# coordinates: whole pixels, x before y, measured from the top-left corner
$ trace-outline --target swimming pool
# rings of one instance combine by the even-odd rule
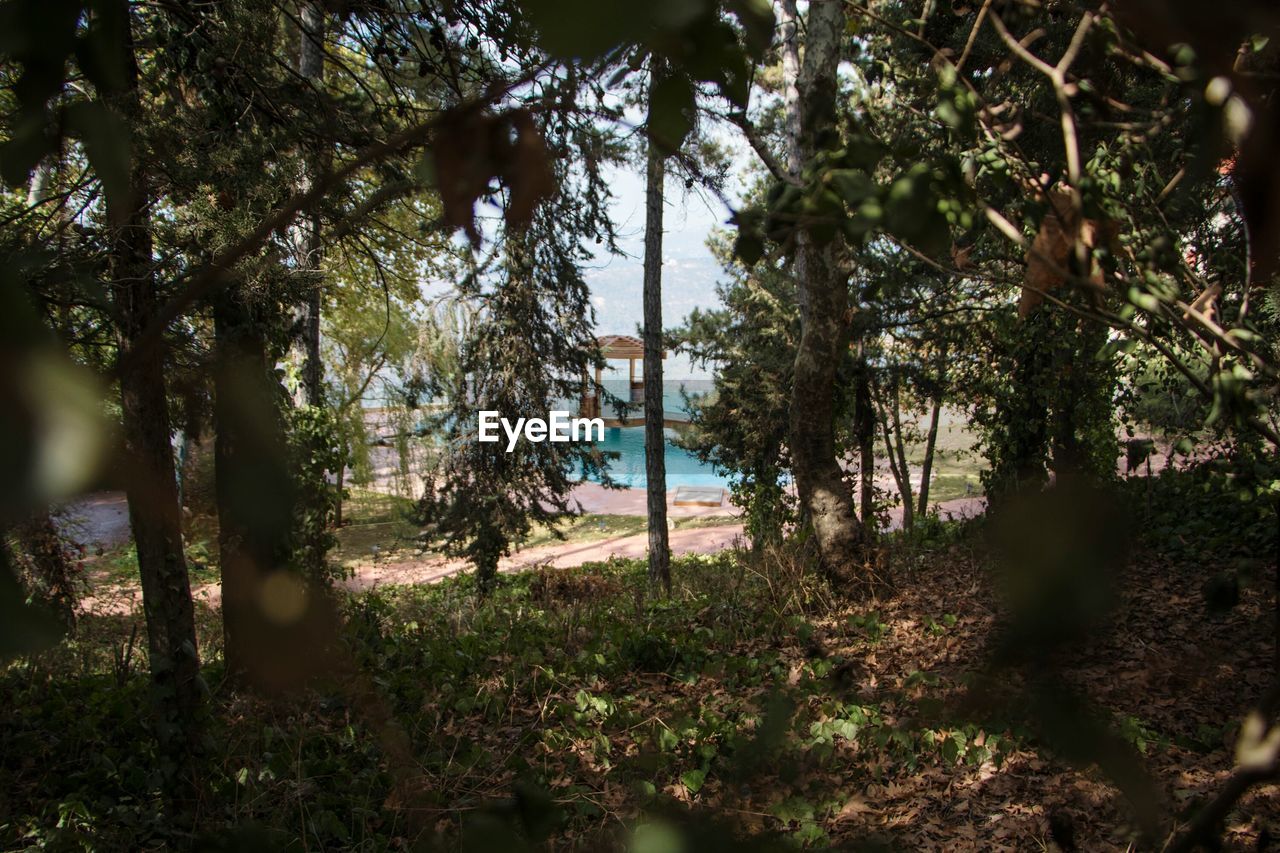
[[[644,427],[612,427],[604,429],[604,441],[592,443],[596,449],[620,453],[619,458],[609,462],[609,474],[618,484],[632,488],[643,489],[647,487],[645,467]],[[668,490],[681,486],[717,486],[728,487],[729,483],[727,478],[716,473],[711,465],[700,462],[693,454],[672,444],[673,430],[667,428],[665,449],[666,483]]]

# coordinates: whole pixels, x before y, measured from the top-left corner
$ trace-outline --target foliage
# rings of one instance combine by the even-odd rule
[[[292,564],[311,582],[325,585],[342,578],[342,572],[331,563],[327,554],[338,543],[333,531],[339,505],[344,496],[335,481],[337,474],[349,463],[339,438],[336,419],[330,410],[319,407],[305,406],[290,410],[289,448],[291,456],[290,470],[294,477],[294,519],[292,535]]]
[[[756,548],[778,540],[782,527],[793,517],[792,500],[786,488],[788,465],[786,440],[791,368],[798,328],[793,282],[776,266],[765,262],[749,268],[735,261],[722,238],[713,245],[730,280],[717,286],[724,308],[715,312],[693,311],[682,328],[668,335],[699,364],[717,364],[713,395],[688,401],[692,430],[682,436],[679,443],[702,459],[731,474],[732,501],[744,509],[746,530]]]
[[[469,578],[358,593],[344,602],[344,642],[375,677],[381,701],[409,733],[430,822],[416,827],[399,805],[397,789],[378,746],[379,723],[337,683],[322,683],[280,705],[219,687],[214,695],[216,751],[204,768],[207,807],[192,830],[197,838],[236,847],[257,836],[273,843],[389,850],[420,839],[487,850],[495,831],[507,846],[542,837],[559,846],[617,850],[655,824],[680,837],[749,832],[758,846],[842,844],[884,832],[884,819],[955,808],[954,791],[963,789],[966,807],[1003,826],[1007,844],[1029,844],[1045,832],[1034,812],[1049,791],[1080,790],[1111,804],[1117,793],[1091,773],[1072,770],[1064,745],[1048,742],[1028,708],[1005,698],[1017,681],[982,693],[996,599],[974,539],[951,527],[932,538],[936,557],[920,564],[911,587],[868,608],[832,599],[806,573],[791,573],[785,552],[756,563],[730,553],[676,559],[671,599],[649,601],[644,560],[617,560],[570,570],[545,569],[500,578],[489,598],[478,601]],[[116,668],[110,650],[128,636],[128,620],[93,614],[74,643],[9,668],[0,680],[0,693],[14,710],[0,726],[8,820],[0,831],[5,845],[140,846],[183,843],[170,823],[161,819],[160,756],[147,747],[136,705],[146,700],[145,678]],[[1208,784],[1185,772],[1225,761],[1219,701],[1245,702],[1234,679],[1195,696],[1173,683],[1136,695],[1129,686],[1146,671],[1144,653],[1107,643],[1075,652],[1068,670],[1103,704],[1099,712],[1181,797],[1198,796]],[[1199,583],[1198,557],[1144,564],[1128,585],[1135,599],[1117,623],[1163,652],[1219,629],[1181,610],[1176,601]],[[1081,842],[1098,847],[1129,837],[1122,805],[1077,813]],[[883,840],[910,847],[944,842],[954,825],[910,820]],[[1265,638],[1261,595],[1246,587],[1241,612],[1225,617],[1241,637]],[[1230,660],[1248,674],[1265,673],[1265,657],[1238,646]],[[1247,814],[1275,817],[1266,802],[1255,802]],[[1102,660],[1126,674],[1118,681],[1098,666]],[[201,631],[220,630],[206,612]]]
[[[1086,847],[1154,846],[1167,814],[1138,754],[1187,798],[1236,765],[1220,743],[1229,716],[1261,698],[1264,609],[1275,542],[1280,225],[1274,155],[1280,134],[1280,16],[1261,0],[1221,9],[1175,0],[1153,15],[1148,3],[807,3],[802,27],[761,0],[641,5],[579,0],[191,4],[10,0],[0,5],[0,403],[1,528],[0,637],[2,845],[97,848],[293,846],[403,848],[440,834],[447,843],[707,846],[728,814],[759,843],[942,846],[930,817],[945,807],[951,847],[978,811],[951,805],[998,797],[1009,765],[1095,787],[1091,803],[1129,802],[1090,824]],[[716,395],[696,404],[689,446],[732,478],[754,553],[683,560],[671,601],[646,602],[636,564],[498,578],[498,558],[572,514],[571,485],[603,461],[586,447],[523,443],[513,455],[473,440],[476,409],[528,417],[585,394],[598,361],[584,264],[616,248],[606,171],[630,151],[629,93],[646,61],[654,72],[645,131],[690,179],[723,193],[725,163],[680,152],[700,114],[737,127],[760,160],[730,234],[718,236],[724,310],[694,314],[672,339],[718,371]],[[967,413],[984,438],[993,584],[985,550],[934,519],[882,542],[899,588],[876,602],[852,603],[812,579],[815,565],[838,581],[879,558],[852,529],[850,459],[863,467],[862,524],[875,518],[873,427],[880,426],[911,524],[910,416],[943,401]],[[366,401],[377,384],[395,389],[389,420],[405,476],[418,457],[434,464],[419,515],[446,550],[473,562],[484,601],[463,582],[346,596],[329,559],[347,471],[374,486]],[[35,599],[50,598],[71,621],[74,577],[47,508],[91,484],[127,487],[136,542],[89,571],[142,578],[150,683],[136,672],[133,619],[94,613],[65,640]],[[197,609],[186,566],[210,563],[204,523],[186,525],[172,477],[171,428],[215,439],[221,611]],[[1239,794],[1276,774],[1275,737],[1257,715],[1241,731],[1237,773],[1168,849],[1209,843],[1233,809],[1271,818]],[[324,317],[327,406],[290,406],[284,381],[317,302]],[[1118,418],[1129,428],[1131,469],[1152,449],[1136,432],[1149,427],[1184,457],[1155,477],[1116,479]],[[240,678],[257,661],[292,680],[327,673],[289,698],[256,696]],[[867,818],[939,778],[952,799]],[[815,538],[790,541],[793,475]],[[924,825],[909,839],[868,837],[909,819]],[[1018,848],[1046,844],[1040,824],[1013,832]],[[1111,784],[1069,775],[1064,763],[1096,765]],[[1047,822],[1058,846],[1076,846],[1056,813]]]
[[[574,478],[587,471],[600,471],[601,460],[586,443],[520,442],[511,454],[502,443],[482,443],[477,440],[477,412],[498,411],[507,419],[544,417],[559,401],[580,399],[598,354],[589,327],[588,292],[579,272],[577,254],[564,242],[578,236],[565,219],[554,221],[540,213],[527,236],[510,241],[500,277],[488,290],[475,278],[463,284],[481,312],[462,344],[455,371],[430,377],[436,390],[450,407],[442,429],[445,451],[439,472],[433,472],[420,507],[420,521],[446,540],[448,549],[473,561],[480,591],[488,592],[495,580],[498,560],[529,532],[532,523],[547,523],[572,511],[570,492]],[[583,228],[596,228],[598,221],[588,218],[578,221]]]

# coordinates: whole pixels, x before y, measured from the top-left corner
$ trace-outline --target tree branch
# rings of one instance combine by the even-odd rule
[[[772,176],[777,180],[799,186],[800,182],[786,170],[760,136],[758,131],[744,112],[733,112],[725,117],[742,131],[747,141]]]
[[[369,145],[342,167],[324,172],[307,191],[294,194],[277,210],[246,235],[216,256],[193,276],[188,284],[161,308],[130,349],[122,354],[116,366],[117,375],[127,373],[145,353],[160,343],[167,328],[200,300],[208,298],[227,284],[226,274],[238,263],[263,246],[274,232],[286,230],[297,216],[314,208],[326,195],[363,168],[425,142],[432,131],[457,112],[490,104],[541,73],[544,67],[538,66],[517,79],[493,86],[480,97],[423,122],[400,131],[385,140]]]

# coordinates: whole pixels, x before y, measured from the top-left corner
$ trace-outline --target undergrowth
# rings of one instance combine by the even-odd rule
[[[423,586],[381,588],[345,597],[345,643],[370,683],[378,714],[337,683],[320,682],[304,693],[270,700],[235,690],[222,676],[217,612],[200,613],[202,652],[214,710],[208,731],[200,801],[183,822],[165,819],[165,795],[172,772],[154,752],[141,616],[86,616],[77,635],[52,652],[11,663],[0,680],[0,846],[4,849],[409,849],[415,846],[515,850],[544,843],[555,849],[700,850],[747,842],[763,848],[871,844],[915,848],[966,808],[985,810],[984,838],[1007,832],[1011,849],[1047,843],[1040,778],[1067,773],[1020,715],[969,701],[998,614],[980,549],[962,526],[927,524],[890,545],[899,588],[876,601],[844,601],[816,580],[804,548],[677,558],[671,598],[651,599],[642,560],[614,560],[571,570],[544,569],[503,576],[495,593],[481,601],[467,575]],[[1198,721],[1183,726],[1172,701],[1158,719],[1118,701],[1111,713],[1117,735],[1149,760],[1176,749],[1224,761],[1223,733]],[[408,745],[411,780],[389,760],[390,729]],[[1119,818],[1104,847],[1136,838]],[[1123,815],[1112,803],[1093,810]]]

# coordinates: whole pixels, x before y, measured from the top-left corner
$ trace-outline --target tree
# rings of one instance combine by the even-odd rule
[[[130,175],[127,194],[108,193],[105,215],[114,226],[108,264],[113,300],[120,324],[119,345],[121,357],[132,361],[119,377],[125,456],[129,460],[127,486],[130,521],[137,554],[148,630],[149,659],[161,711],[159,733],[162,747],[179,757],[187,772],[186,784],[195,785],[190,764],[199,751],[203,698],[189,578],[185,558],[171,439],[164,349],[146,345],[143,336],[156,321],[161,296],[155,278],[150,213],[153,203],[147,159],[137,157]],[[125,119],[138,126],[145,120],[142,106],[133,13],[127,0],[118,0],[116,14],[123,25],[123,83],[118,106]]]
[[[418,507],[419,520],[441,537],[447,550],[472,561],[480,594],[488,594],[496,583],[499,560],[527,534],[534,522],[551,526],[574,509],[570,494],[579,473],[601,473],[601,461],[587,442],[518,441],[509,453],[505,442],[483,443],[478,440],[478,411],[497,411],[506,419],[541,418],[559,401],[580,399],[587,374],[599,359],[589,321],[589,294],[575,261],[574,237],[552,211],[538,213],[528,233],[508,235],[503,246],[504,256],[497,280],[487,287],[476,277],[462,283],[462,292],[472,301],[474,316],[453,370],[427,377],[440,398],[448,401],[448,414],[441,425],[445,452],[438,471],[430,473],[425,496]]]
[[[308,406],[323,405],[323,368],[320,342],[323,281],[316,280],[308,292],[302,306],[300,336],[303,353],[301,384]],[[324,83],[324,41],[326,29],[325,11],[321,3],[310,0],[303,0],[299,5],[298,21],[299,25],[298,74],[304,83],[314,89],[321,90]],[[315,271],[318,278],[324,255],[319,216],[312,212],[295,230],[302,232],[296,236],[299,267]],[[312,171],[317,173],[322,170],[327,159],[316,152],[308,152],[318,160]],[[308,178],[300,187],[304,192],[313,178]]]
[[[654,137],[652,127],[646,153],[646,211],[643,266],[644,422],[645,426],[646,486],[649,547],[648,552],[650,585],[655,588],[659,586],[669,595],[671,584],[667,518],[665,471],[665,422],[663,376],[662,265],[664,184],[666,171],[664,148],[672,141]],[[649,88],[652,114],[653,93],[664,84],[662,58],[654,56],[650,60]]]
[[[799,333],[799,319],[795,301],[795,282],[785,265],[770,259],[748,266],[735,256],[725,234],[714,235],[709,243],[727,277],[716,289],[724,308],[716,311],[694,310],[674,336],[675,341],[696,363],[716,365],[713,395],[689,401],[692,430],[680,440],[685,447],[731,476],[731,500],[743,509],[746,530],[756,554],[781,541],[784,529],[793,519],[793,499],[789,493],[790,460],[787,447],[792,372]]]
[[[822,570],[835,587],[846,588],[866,580],[854,568],[861,562],[863,539],[851,492],[835,450],[835,379],[837,367],[845,357],[849,342],[848,281],[838,257],[839,237],[816,234],[815,224],[801,220],[796,232],[796,274],[801,321],[801,332],[793,375],[790,439],[792,462],[801,504],[820,548]],[[819,153],[837,143],[837,72],[845,23],[844,3],[839,0],[817,0],[810,4],[800,88],[800,133],[796,143],[800,163],[812,163]]]

